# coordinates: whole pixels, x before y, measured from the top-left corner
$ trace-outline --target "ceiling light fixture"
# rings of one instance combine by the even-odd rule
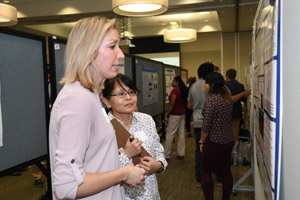
[[[164,42],[169,43],[181,43],[192,42],[197,40],[197,33],[195,29],[180,28],[178,29],[174,29],[168,30],[164,32]]]
[[[180,22],[180,28],[172,29],[168,30],[164,32],[164,42],[169,43],[183,43],[192,42],[197,40],[197,31],[194,29],[185,28],[181,28],[181,19]]]
[[[2,3],[0,3],[0,26],[11,26],[17,24],[18,20],[17,19],[17,9],[14,7],[10,5]]]
[[[112,11],[119,15],[135,17],[140,17],[156,15],[162,14],[168,10],[168,0],[112,0]]]

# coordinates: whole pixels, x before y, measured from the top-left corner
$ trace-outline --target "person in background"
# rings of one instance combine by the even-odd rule
[[[216,72],[220,73],[220,70],[218,66],[214,66],[214,72]]]
[[[205,77],[205,87],[208,94],[203,110],[203,117],[204,115],[201,137],[199,144],[200,144],[200,150],[202,153],[200,170],[205,199],[210,200],[214,199],[214,185],[211,173],[215,165],[219,169],[221,174],[223,187],[222,188],[222,200],[229,200],[233,184],[233,180],[230,168],[231,166],[231,154],[233,146],[233,134],[231,126],[232,104],[231,96],[229,91],[225,85],[225,81],[222,75],[216,72],[212,72]]]
[[[234,142],[238,141],[240,126],[241,121],[242,117],[242,107],[241,103],[242,101],[246,103],[247,101],[247,97],[249,94],[247,96],[247,94],[241,98],[235,102],[234,102],[233,106],[232,119],[232,128],[234,136]],[[226,71],[226,81],[225,83],[228,88],[233,96],[243,92],[245,92],[244,85],[240,83],[236,80],[236,70],[232,69],[230,69]]]
[[[210,73],[214,71],[214,67],[213,63],[209,62],[204,62],[206,63],[201,64],[198,69],[198,74],[199,80],[190,88],[187,100],[187,108],[193,110],[194,127],[195,141],[196,148],[195,149],[195,168],[196,180],[196,184],[197,188],[202,186],[201,181],[200,167],[201,155],[199,143],[201,135],[201,129],[203,121],[202,110],[207,96],[205,86],[205,77]]]
[[[185,125],[188,135],[188,137],[191,137],[191,122],[193,111],[192,109],[186,108],[185,119]],[[187,93],[189,93],[189,91],[192,86],[196,81],[196,77],[189,77],[188,81],[188,85],[187,89],[188,89]]]
[[[116,76],[119,68],[120,61],[125,57],[119,47],[119,36],[115,26],[115,19],[111,20],[98,17],[92,17],[79,20],[73,28],[69,36],[66,49],[65,56],[66,72],[60,83],[64,85],[52,107],[49,131],[50,163],[52,186],[52,196],[54,200],[59,199],[105,199],[118,200],[126,198],[122,182],[137,188],[137,184],[141,184],[144,179],[145,170],[136,165],[130,164],[121,168],[119,160],[117,143],[114,130],[100,101],[99,95],[102,85],[105,80]]]
[[[119,148],[119,155],[121,166],[125,166],[133,162],[132,157],[141,154],[141,146],[152,156],[150,157],[146,156],[140,159],[140,166],[145,170],[146,178],[144,184],[134,188],[124,185],[126,198],[128,200],[141,200],[143,199],[156,200],[160,199],[157,180],[155,173],[161,173],[167,168],[167,162],[164,155],[164,151],[163,147],[160,143],[159,135],[157,134],[155,122],[151,116],[145,113],[135,112],[137,104],[137,98],[138,90],[134,82],[128,77],[119,73],[116,78],[107,79],[104,84],[105,88],[103,90],[104,101],[107,106],[111,110],[108,115],[110,120],[116,118],[132,136],[133,141],[128,140],[125,145],[125,148]]]
[[[166,159],[170,159],[170,155],[172,150],[172,143],[176,132],[178,134],[177,155],[177,159],[184,159],[185,151],[185,144],[184,123],[185,109],[187,101],[187,88],[180,77],[181,76],[175,76],[172,82],[172,86],[174,87],[169,96],[169,106],[167,111],[165,114],[165,121],[168,121],[165,146],[165,155]]]

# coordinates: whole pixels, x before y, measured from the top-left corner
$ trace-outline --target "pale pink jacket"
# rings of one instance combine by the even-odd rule
[[[53,199],[75,199],[76,193],[79,185],[83,183],[85,172],[94,173],[106,172],[120,168],[117,144],[114,130],[102,106],[98,96],[82,86],[78,81],[74,83],[64,85],[53,106],[50,120],[49,135],[51,173],[52,183]],[[92,200],[96,199],[111,200],[119,200],[124,199],[124,188],[119,184],[84,199]]]

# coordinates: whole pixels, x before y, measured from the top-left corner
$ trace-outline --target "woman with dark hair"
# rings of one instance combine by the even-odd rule
[[[219,73],[213,72],[205,77],[205,87],[208,95],[203,110],[203,114],[204,118],[200,142],[200,151],[202,152],[200,169],[205,198],[207,200],[213,199],[214,186],[211,174],[212,169],[216,166],[219,168],[222,179],[223,188],[222,200],[229,200],[233,184],[233,180],[230,168],[231,164],[231,152],[234,144],[233,141],[233,134],[231,126],[232,106],[231,96],[229,91],[225,84],[224,77]]]
[[[128,77],[119,73],[115,78],[108,79],[104,82],[103,99],[107,107],[112,110],[107,114],[110,120],[114,118],[117,119],[132,136],[132,142],[128,139],[124,148],[119,148],[119,156],[121,167],[132,164],[134,156],[141,154],[141,145],[152,157],[146,156],[140,159],[139,166],[145,170],[146,179],[143,185],[139,185],[136,187],[130,187],[124,184],[125,192],[125,199],[128,200],[134,199],[136,200],[140,199],[159,200],[160,198],[157,181],[155,173],[161,173],[167,168],[167,163],[164,155],[164,151],[163,147],[160,143],[160,139],[157,133],[155,123],[153,119],[150,115],[138,112],[135,112],[137,104],[137,97],[138,89],[132,80]]]
[[[178,131],[179,138],[178,136],[177,153],[177,159],[183,159],[185,154],[185,146],[184,123],[184,119],[186,110],[185,110],[187,102],[187,88],[180,77],[181,76],[175,76],[172,82],[172,85],[174,88],[171,92],[169,96],[169,105],[168,110],[165,115],[165,121],[168,121],[167,133],[166,134],[165,153],[166,159],[170,159],[170,154],[172,150],[172,143],[175,135]]]

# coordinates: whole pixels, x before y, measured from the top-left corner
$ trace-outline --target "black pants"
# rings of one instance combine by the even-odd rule
[[[191,122],[193,111],[194,110],[191,110],[187,109],[185,115],[185,125],[187,132],[190,132],[191,130]]]

